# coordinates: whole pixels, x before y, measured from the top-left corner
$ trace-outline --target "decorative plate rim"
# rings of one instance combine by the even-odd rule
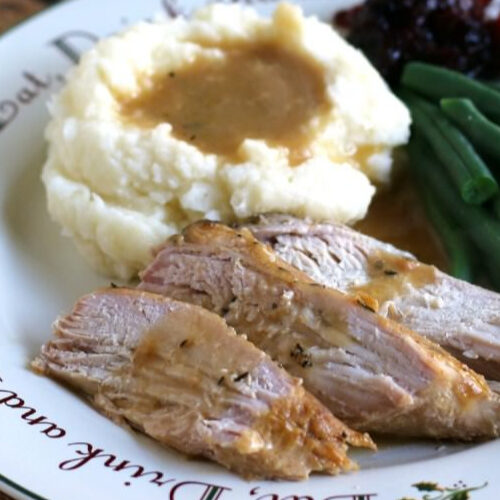
[[[70,12],[73,7],[78,4],[84,4],[83,0],[68,0],[65,2],[52,5],[41,11],[33,14],[33,15],[17,24],[5,32],[0,37],[0,43],[4,43],[8,39],[15,36],[19,36],[21,32],[25,30],[27,31],[36,28],[37,23],[42,22],[47,18],[53,16],[54,14],[59,15],[62,11],[66,11]],[[26,487],[0,472],[0,490],[8,490],[11,495],[14,494],[18,498],[40,500],[48,500],[47,497],[42,496],[31,489]],[[385,477],[389,477],[389,471],[398,465],[392,465],[394,466],[384,467],[384,472],[375,469],[371,469],[372,472],[383,473]],[[433,457],[420,460],[423,462],[429,462],[433,460],[445,458],[451,460],[453,459],[453,455],[449,455],[445,457]],[[489,484],[494,483],[493,479],[493,468],[491,472],[485,471],[485,475],[487,478],[491,477],[492,479]],[[438,470],[429,469],[429,476],[439,476]],[[444,490],[445,486],[440,486],[436,483],[431,483],[431,481],[419,481],[423,484],[435,484]],[[385,498],[385,493],[376,494],[377,500]],[[352,493],[350,497],[345,496],[336,497],[339,498],[355,498],[356,493]],[[295,0],[295,2],[304,5],[308,0]],[[312,495],[316,495],[316,488],[321,488],[318,486],[312,486],[313,491]],[[498,446],[494,448],[493,457],[498,447]],[[144,494],[142,488],[138,494]],[[411,464],[405,463],[403,465],[409,466]],[[116,495],[120,495],[119,490],[118,489]],[[422,479],[430,479],[432,478],[424,477]],[[2,96],[0,96],[0,104],[2,100]],[[301,483],[303,488],[305,483]],[[477,487],[482,487],[479,483]],[[408,488],[411,488],[410,484],[408,484]],[[421,474],[419,471],[418,473],[419,477]],[[225,500],[224,494],[222,500]],[[448,497],[452,500],[454,497]],[[124,2],[125,7],[126,9],[126,2]],[[13,150],[16,146],[12,146]],[[466,451],[471,451],[475,448]],[[370,498],[364,497],[368,500]],[[18,67],[21,67],[20,63]],[[356,477],[355,475],[350,477]],[[280,489],[278,486],[276,489]],[[441,490],[435,490],[438,492]],[[328,497],[333,499],[334,497]],[[182,5],[182,0],[180,2]],[[458,452],[459,454],[463,452]]]

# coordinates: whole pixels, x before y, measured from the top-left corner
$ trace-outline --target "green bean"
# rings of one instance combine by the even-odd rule
[[[491,201],[491,202],[490,206],[493,213],[499,220],[500,218],[500,195],[496,195]]]
[[[481,204],[490,198],[498,192],[498,185],[485,164],[462,133],[447,120],[438,107],[407,90],[403,90],[399,94],[410,108],[415,127],[427,139],[435,153],[446,168],[454,184],[464,200],[471,204]]]
[[[499,93],[500,93],[500,82],[496,81],[484,81],[484,80],[480,82],[484,85],[485,85],[490,88]]]
[[[487,276],[489,281],[495,290],[500,291],[500,269],[494,265],[490,264],[487,260],[485,266],[485,268],[487,271]]]
[[[493,276],[493,271],[500,270],[500,221],[496,220],[486,209],[464,203],[449,181],[442,165],[429,148],[423,150],[418,144],[410,149],[411,167],[423,181],[426,189],[431,189],[445,212],[460,226],[479,250],[486,266],[490,271],[493,281],[497,275]]]
[[[414,172],[421,199],[428,217],[440,239],[444,247],[449,260],[449,273],[455,277],[467,281],[472,282],[474,275],[474,250],[470,242],[465,235],[463,230],[456,225],[455,221],[440,207],[438,195],[434,189],[430,189],[426,186],[425,179],[419,171],[420,165],[424,162],[428,161],[424,152],[426,145],[419,137],[415,136],[410,143],[410,154]]]
[[[477,148],[497,159],[500,159],[500,127],[488,119],[481,113],[470,99],[458,98],[445,98],[440,101],[441,110],[455,123]]]
[[[495,118],[500,120],[500,93],[492,88],[462,74],[461,73],[430,64],[415,62],[411,62],[405,66],[401,80],[402,84],[415,91],[435,100],[438,100],[444,97],[463,97],[470,98],[482,112]]]
[[[472,282],[475,276],[474,267],[473,247],[463,232],[445,212],[440,207],[432,191],[421,190],[421,196],[425,210],[441,241],[449,258],[449,274],[459,279]]]

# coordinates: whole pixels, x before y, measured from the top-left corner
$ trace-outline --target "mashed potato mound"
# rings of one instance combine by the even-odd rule
[[[299,8],[286,4],[279,5],[270,19],[260,18],[253,9],[236,5],[215,4],[197,11],[190,20],[179,18],[156,24],[141,23],[121,34],[103,40],[82,57],[80,64],[69,73],[65,87],[50,105],[51,119],[46,132],[50,151],[43,172],[50,214],[60,224],[92,266],[101,272],[124,279],[130,278],[150,262],[154,248],[193,220],[205,218],[230,222],[263,212],[282,212],[351,224],[364,216],[375,190],[372,182],[386,181],[391,173],[391,148],[408,140],[410,119],[407,110],[393,95],[362,54],[350,46],[328,25],[312,17],[304,18]],[[280,47],[310,63],[321,77],[325,102],[321,116],[311,118],[301,130],[307,129],[310,138],[305,157],[294,163],[287,147],[261,138],[249,137],[242,141],[235,156],[214,153],[197,146],[194,133],[190,141],[180,137],[166,120],[146,126],[123,117],[123,99],[138,96],[155,75],[175,75],[195,61],[223,61],[229,48],[265,43]]]

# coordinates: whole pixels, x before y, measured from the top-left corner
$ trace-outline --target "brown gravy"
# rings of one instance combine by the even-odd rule
[[[310,120],[328,109],[324,83],[320,70],[305,58],[270,44],[226,49],[224,58],[217,60],[200,59],[179,71],[154,77],[139,95],[121,99],[121,113],[124,118],[140,126],[151,127],[163,122],[169,122],[173,128],[173,135],[179,139],[192,143],[205,152],[235,157],[242,141],[247,138],[262,139],[273,145],[289,148],[291,163],[297,163],[308,156],[307,148],[311,138]]]
[[[380,305],[394,298],[405,294],[407,286],[411,286],[418,289],[430,284],[433,284],[436,280],[435,268],[430,266],[388,253],[379,251],[369,256],[369,261],[368,272],[370,276],[370,281],[363,285],[354,287],[349,291],[352,293],[361,293],[373,298],[378,302],[376,309]]]
[[[446,272],[448,268],[448,260],[444,249],[434,229],[428,220],[413,183],[408,173],[403,172],[395,181],[389,190],[376,195],[372,203],[366,218],[358,223],[354,228],[361,232],[386,242],[390,243],[399,248],[413,253],[419,261],[433,265]]]

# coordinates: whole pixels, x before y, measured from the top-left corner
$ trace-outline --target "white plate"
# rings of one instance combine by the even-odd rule
[[[107,282],[90,270],[76,253],[70,241],[61,237],[58,229],[47,217],[43,190],[39,178],[44,152],[43,129],[48,117],[45,104],[49,94],[59,87],[64,73],[72,63],[70,56],[88,48],[96,38],[112,33],[137,20],[168,12],[172,5],[160,0],[77,0],[52,9],[26,22],[0,39],[0,259],[0,488],[17,498],[35,498],[85,500],[89,499],[252,500],[322,500],[345,499],[368,500],[398,500],[403,497],[422,498],[425,492],[418,492],[412,484],[425,481],[462,489],[462,482],[470,486],[488,485],[470,493],[472,500],[500,498],[500,480],[498,469],[500,441],[471,446],[420,442],[384,443],[377,454],[353,452],[363,468],[359,472],[337,477],[313,476],[309,481],[298,483],[255,481],[247,482],[212,463],[189,460],[156,444],[150,439],[118,427],[96,412],[81,399],[51,380],[34,375],[27,366],[51,332],[51,322],[60,313],[67,310],[79,296]],[[353,2],[349,0],[302,0],[305,12],[330,19],[334,9]],[[196,0],[181,0],[182,10],[187,13],[197,4]],[[262,12],[269,13],[275,5],[268,2],[256,4]],[[459,500],[466,496],[446,496],[434,491],[431,497]]]

